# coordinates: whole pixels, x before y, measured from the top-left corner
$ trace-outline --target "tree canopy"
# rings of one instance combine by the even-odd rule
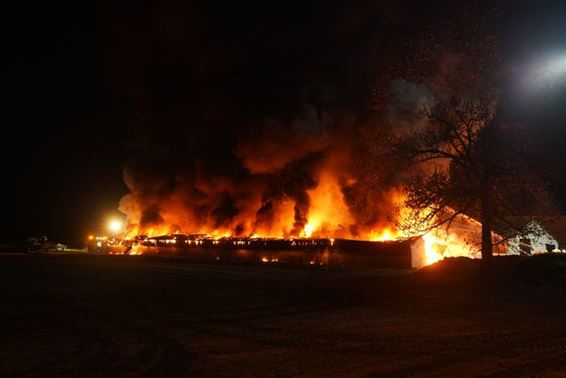
[[[505,119],[495,100],[489,99],[457,100],[453,99],[426,107],[422,112],[426,122],[410,132],[397,137],[394,146],[397,157],[410,167],[404,181],[407,197],[404,205],[410,213],[404,217],[405,226],[424,232],[440,227],[449,229],[454,219],[461,215],[471,217],[482,224],[481,238],[470,234],[470,240],[481,247],[482,258],[489,259],[493,254],[493,246],[504,242],[510,237],[533,231],[528,226],[535,223],[546,224],[555,213],[555,207],[542,174],[544,167],[537,166],[539,152],[526,129]]]

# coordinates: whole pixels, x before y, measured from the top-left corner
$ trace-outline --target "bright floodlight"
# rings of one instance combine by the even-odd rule
[[[108,224],[108,228],[110,232],[116,233],[120,232],[122,229],[122,222],[118,220],[111,220]]]
[[[527,86],[532,90],[548,89],[562,82],[566,79],[566,53],[561,53],[547,56],[542,58],[537,62],[532,65],[527,76]]]

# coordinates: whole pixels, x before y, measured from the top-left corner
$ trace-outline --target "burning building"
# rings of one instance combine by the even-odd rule
[[[399,185],[398,172],[377,160],[371,150],[377,142],[364,136],[367,131],[347,116],[319,114],[312,109],[288,126],[271,120],[260,134],[237,140],[231,149],[222,149],[214,145],[212,151],[222,154],[221,163],[195,145],[194,150],[167,150],[156,144],[156,154],[143,154],[127,163],[124,176],[131,193],[122,198],[119,209],[127,215],[126,253],[153,253],[198,254],[226,259],[228,255],[216,251],[249,251],[242,254],[256,260],[283,261],[283,253],[266,257],[265,251],[303,251],[303,261],[355,265],[367,257],[362,265],[380,267],[417,268],[437,261],[446,256],[474,256],[473,248],[465,241],[465,233],[479,230],[479,223],[463,219],[450,233],[432,232],[412,232],[402,227],[404,194]]]
[[[348,245],[350,250],[377,251],[420,240],[428,251],[416,266],[433,262],[447,255],[472,254],[462,241],[463,235],[408,232],[399,227],[399,215],[404,196],[401,186],[402,173],[392,157],[382,154],[391,136],[400,129],[407,130],[424,122],[414,110],[436,97],[448,97],[470,89],[475,81],[467,80],[463,73],[477,78],[478,56],[489,56],[491,45],[474,35],[479,29],[464,31],[457,22],[453,29],[467,38],[450,38],[450,47],[441,53],[425,45],[415,46],[421,30],[398,41],[403,48],[388,49],[367,59],[369,49],[390,46],[391,40],[406,35],[408,24],[401,28],[402,33],[380,34],[363,49],[357,43],[357,27],[372,29],[373,21],[351,28],[349,19],[335,34],[324,33],[323,40],[332,39],[331,44],[306,41],[302,32],[289,44],[289,30],[262,28],[233,40],[262,40],[248,51],[241,45],[215,49],[218,38],[210,38],[204,30],[180,29],[175,44],[165,43],[171,35],[152,27],[155,18],[166,15],[178,21],[170,24],[196,27],[207,24],[193,11],[157,12],[148,7],[127,29],[120,23],[114,26],[125,33],[111,53],[120,64],[109,67],[117,79],[115,87],[131,109],[131,157],[124,169],[124,180],[129,190],[118,207],[126,216],[126,240],[147,234],[146,241],[139,243],[141,252],[157,249],[147,243],[167,243],[170,235],[203,235],[193,240],[199,246],[258,246],[261,239],[272,246],[291,243],[314,243],[321,251]],[[331,30],[344,15],[342,6],[331,12],[339,17],[328,19]],[[470,53],[471,45],[478,49],[469,65],[458,55]],[[233,20],[231,11],[219,25],[229,25]],[[320,57],[330,57],[330,64],[321,64]],[[230,37],[238,28],[229,28]],[[304,26],[312,27],[310,17]],[[202,41],[191,39],[200,34]],[[429,59],[422,58],[433,51]]]
[[[314,236],[305,230],[298,236],[236,236],[228,234],[194,233],[177,232],[164,234],[147,234],[124,238],[121,242],[114,238],[99,237],[92,239],[90,251],[132,255],[151,254],[159,254],[185,256],[195,259],[213,261],[260,261],[264,263],[284,263],[318,265],[336,265],[350,267],[409,269],[422,267],[448,257],[464,256],[475,257],[476,252],[468,240],[464,240],[464,236],[478,231],[479,223],[468,217],[459,216],[449,233],[441,234],[441,229],[435,229],[422,235],[414,235],[402,234],[399,229],[383,228],[370,234],[373,239],[355,239]]]
[[[425,241],[420,237],[379,242],[342,239],[310,238],[266,238],[228,237],[214,238],[207,235],[197,234],[183,234],[177,233],[173,234],[127,241],[119,246],[115,245],[107,250],[117,253],[123,253],[136,255],[143,254],[161,254],[191,257],[193,259],[216,261],[220,260],[236,262],[240,261],[270,263],[295,264],[376,268],[388,268],[403,269],[420,268],[428,263],[425,248]]]

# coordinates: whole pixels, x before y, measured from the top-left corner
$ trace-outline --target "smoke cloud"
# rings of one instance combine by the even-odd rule
[[[461,31],[449,10],[440,14],[422,7],[419,19],[401,18],[399,5],[366,1],[356,4],[321,2],[306,4],[220,5],[205,2],[191,6],[145,2],[127,10],[108,2],[108,28],[113,38],[106,41],[111,81],[118,102],[130,108],[131,139],[128,146],[132,157],[124,167],[124,180],[131,192],[121,199],[119,209],[127,215],[130,230],[135,233],[184,231],[238,235],[367,237],[378,227],[393,226],[396,204],[402,196],[398,186],[399,173],[381,154],[392,132],[421,123],[415,110],[433,101],[435,96],[457,94],[464,90],[461,84],[470,44],[480,47],[474,53],[484,56],[486,30]],[[447,21],[451,22],[457,37],[445,38]],[[447,51],[438,60],[435,48]],[[443,34],[434,29],[442,24]]]

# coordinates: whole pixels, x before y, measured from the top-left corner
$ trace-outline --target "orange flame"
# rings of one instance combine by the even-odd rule
[[[458,233],[451,233],[444,238],[432,231],[422,235],[411,234],[399,226],[408,212],[403,208],[398,214],[398,219],[377,222],[373,225],[370,224],[361,229],[347,204],[339,178],[329,170],[320,173],[317,186],[307,191],[310,205],[308,210],[307,221],[302,230],[296,237],[309,238],[346,238],[376,241],[392,241],[421,235],[424,242],[424,254],[423,263],[428,266],[448,256],[472,256],[473,252]],[[247,212],[239,222],[245,230],[252,230],[247,235],[235,234],[231,227],[214,227],[210,224],[201,224],[195,227],[189,215],[184,221],[183,214],[176,213],[173,204],[171,209],[165,209],[162,215],[163,223],[144,228],[139,225],[139,213],[128,214],[130,223],[124,239],[131,239],[138,235],[156,236],[174,233],[199,233],[213,239],[234,236],[245,236],[253,238],[272,237],[294,237],[291,233],[295,223],[294,200],[285,198],[274,206],[274,217],[270,225],[258,225],[246,217],[252,217],[256,210]],[[405,196],[400,190],[390,190],[388,203],[380,205],[394,207],[403,203]],[[351,185],[357,183],[353,178],[343,177],[341,182]],[[265,257],[261,261],[272,262],[271,258]],[[138,254],[134,249],[130,254]],[[258,201],[256,207],[261,205]]]

